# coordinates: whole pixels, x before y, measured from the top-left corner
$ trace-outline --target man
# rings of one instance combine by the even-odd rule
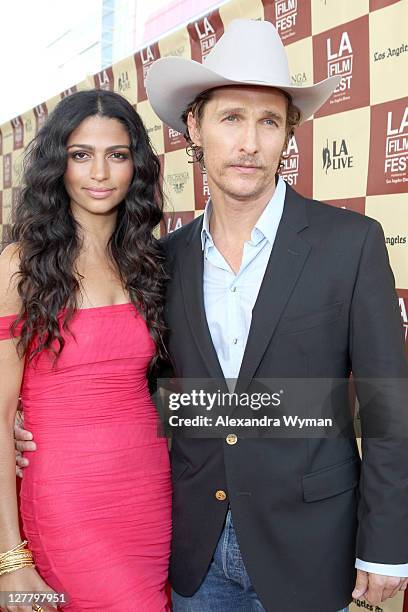
[[[159,117],[172,128],[185,132],[195,155],[206,167],[211,198],[204,215],[165,240],[171,278],[168,289],[166,315],[169,331],[168,348],[176,377],[184,378],[240,379],[242,388],[250,393],[257,378],[347,378],[352,370],[356,378],[405,378],[408,374],[394,284],[380,225],[372,219],[303,198],[277,177],[282,154],[295,123],[309,118],[324,102],[338,84],[337,77],[308,88],[291,87],[285,50],[272,24],[237,19],[218,42],[203,65],[179,58],[163,58],[151,67],[147,80],[148,98]],[[231,611],[330,612],[346,608],[353,595],[377,604],[405,588],[408,571],[407,531],[408,440],[391,438],[364,438],[362,471],[355,438],[256,438],[241,436],[232,431],[222,439],[173,436],[172,457],[174,493],[173,516],[173,545],[170,574],[175,612]],[[385,393],[380,405],[384,414],[395,409]],[[363,431],[369,427],[371,416],[362,416]],[[18,442],[18,450],[29,450],[29,443]],[[29,435],[16,431],[21,440]]]

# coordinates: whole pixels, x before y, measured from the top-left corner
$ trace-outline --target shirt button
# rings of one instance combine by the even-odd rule
[[[234,292],[232,293],[236,292],[236,286],[234,286],[230,288],[231,292]]]
[[[235,337],[232,341],[232,342],[235,346],[238,342],[238,339],[236,338]]]
[[[227,495],[225,491],[221,490],[217,490],[215,494],[216,499],[220,501],[225,501],[227,497]]]
[[[238,439],[236,435],[234,434],[229,434],[226,438],[226,440],[227,444],[232,445],[236,444]]]

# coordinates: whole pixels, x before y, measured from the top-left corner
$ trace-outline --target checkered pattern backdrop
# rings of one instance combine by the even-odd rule
[[[171,232],[202,213],[209,194],[206,178],[195,165],[188,163],[182,135],[163,124],[152,110],[147,99],[144,81],[150,66],[157,58],[172,55],[202,61],[233,18],[239,17],[268,20],[274,23],[287,49],[293,85],[308,85],[332,75],[343,75],[339,87],[314,117],[298,129],[288,146],[282,176],[302,194],[325,201],[334,206],[349,208],[378,219],[384,228],[391,263],[395,276],[406,339],[408,328],[408,202],[405,194],[408,184],[408,99],[407,95],[408,53],[408,0],[253,0],[233,0],[211,13],[78,84],[0,127],[0,240],[6,241],[13,220],[23,150],[59,100],[77,90],[95,87],[118,91],[129,99],[144,120],[152,142],[162,161],[165,192],[170,203],[166,218],[166,230]],[[402,595],[376,611],[402,612]],[[356,602],[359,608],[374,609],[363,602]]]

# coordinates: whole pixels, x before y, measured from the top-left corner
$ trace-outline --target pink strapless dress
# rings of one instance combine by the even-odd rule
[[[32,432],[38,451],[27,453],[30,464],[25,470],[20,495],[20,506],[25,535],[34,556],[36,567],[43,578],[54,590],[67,593],[71,603],[60,608],[67,612],[102,611],[119,612],[161,612],[169,610],[165,588],[167,579],[171,532],[171,484],[167,440],[158,435],[158,417],[147,388],[146,370],[155,348],[144,321],[132,304],[117,305],[78,310],[69,325],[73,335],[64,332],[66,345],[54,370],[46,352],[25,368],[21,394],[24,408],[25,427]],[[0,317],[0,340],[9,337],[9,325],[16,317]]]

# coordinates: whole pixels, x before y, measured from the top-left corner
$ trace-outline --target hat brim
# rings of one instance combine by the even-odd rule
[[[250,80],[236,80],[219,74],[196,61],[175,57],[166,57],[158,60],[152,64],[146,77],[146,89],[149,101],[154,111],[164,123],[179,132],[184,133],[185,129],[181,116],[188,105],[201,93],[206,90],[229,85],[252,85],[277,88],[287,92],[292,98],[293,103],[298,107],[301,113],[301,123],[313,115],[327,100],[339,84],[342,77],[338,76],[331,77],[311,86],[295,86],[291,87],[281,83]]]

